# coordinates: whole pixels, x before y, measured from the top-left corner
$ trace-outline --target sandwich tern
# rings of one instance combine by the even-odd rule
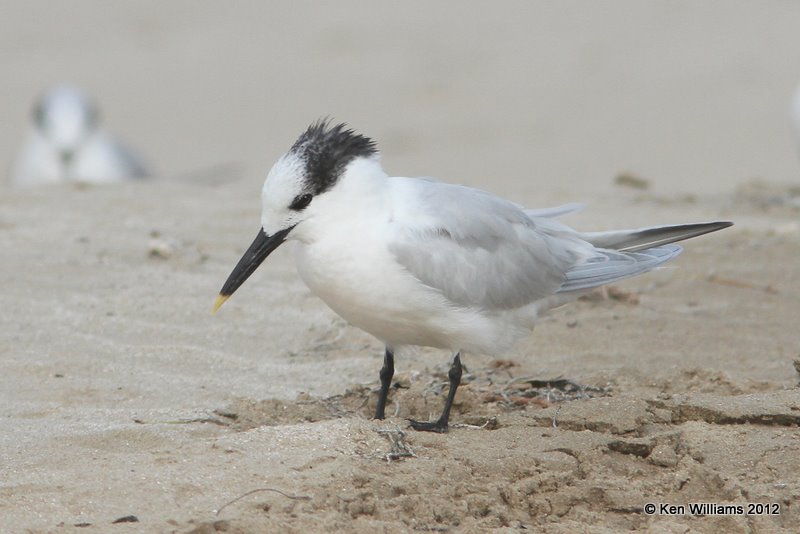
[[[118,182],[147,176],[149,172],[141,159],[105,130],[101,125],[99,111],[95,103],[79,89],[66,85],[58,85],[47,92],[34,104],[28,133],[13,173],[12,184],[20,187],[63,182],[104,183]]]
[[[289,240],[296,241],[295,256],[297,271],[307,286],[340,316],[386,344],[375,417],[382,420],[394,369],[394,352],[399,346],[414,345],[449,349],[455,354],[448,374],[450,387],[441,418],[432,422],[409,421],[413,429],[446,432],[451,405],[462,375],[461,352],[498,353],[531,331],[538,315],[576,298],[590,289],[650,271],[679,254],[682,248],[671,243],[729,227],[731,222],[710,222],[619,231],[580,233],[554,219],[581,207],[576,205],[533,211],[480,190],[426,178],[389,177],[382,168],[374,141],[351,130],[323,119],[311,125],[273,166],[263,184],[261,229],[225,282],[214,305],[215,312],[277,247]]]

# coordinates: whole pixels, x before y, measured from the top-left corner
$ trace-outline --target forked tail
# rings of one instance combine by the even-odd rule
[[[588,289],[621,280],[647,272],[672,259],[682,251],[681,247],[672,243],[727,228],[734,223],[724,221],[716,222],[656,227],[635,230],[583,233],[581,237],[596,247],[595,254],[582,263],[566,272],[566,279],[558,292],[567,292]]]

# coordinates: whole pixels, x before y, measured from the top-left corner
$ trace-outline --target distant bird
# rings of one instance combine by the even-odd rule
[[[61,84],[46,93],[34,104],[29,131],[13,171],[12,185],[22,187],[61,182],[110,183],[145,177],[150,174],[142,159],[110,134],[101,126],[98,108],[93,101],[77,88]]]
[[[406,344],[451,349],[455,355],[449,373],[450,389],[441,417],[435,422],[410,421],[413,429],[446,432],[450,410],[462,373],[460,352],[495,353],[505,350],[532,329],[537,318],[547,310],[577,298],[590,289],[650,271],[681,253],[681,247],[670,243],[726,228],[731,222],[715,222],[608,232],[580,233],[553,219],[578,208],[577,204],[542,210],[529,210],[480,190],[421,178],[390,177],[382,170],[375,142],[341,125],[320,121],[310,126],[273,166],[263,186],[261,230],[223,285],[214,307],[215,312],[280,244],[288,240],[297,241],[295,255],[298,272],[309,288],[345,320],[380,339],[386,346],[375,418],[382,419],[394,369],[394,350]]]

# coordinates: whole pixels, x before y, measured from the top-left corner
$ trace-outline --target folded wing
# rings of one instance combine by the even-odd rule
[[[584,290],[621,280],[647,272],[677,256],[683,249],[671,243],[729,227],[732,223],[718,222],[657,227],[611,232],[579,233],[552,218],[581,209],[579,204],[573,204],[542,210],[525,210],[517,205],[479,190],[431,181],[409,184],[397,179],[401,188],[406,187],[405,201],[412,194],[414,201],[405,203],[409,208],[396,207],[398,224],[389,246],[397,261],[421,282],[443,294],[453,305],[479,307],[486,310],[502,310],[522,307],[555,294]]]
[[[406,211],[398,205],[398,224],[389,249],[401,265],[424,284],[440,292],[455,306],[477,307],[487,310],[501,310],[517,308],[554,294],[566,280],[566,272],[591,254],[593,247],[563,225],[546,218],[532,219],[517,205],[475,189],[435,182],[416,182],[413,202],[404,204],[414,206]],[[573,205],[565,209],[543,210],[548,215],[572,211]]]

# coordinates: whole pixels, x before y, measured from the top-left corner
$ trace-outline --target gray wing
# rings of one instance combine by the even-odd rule
[[[406,208],[395,206],[396,229],[389,247],[399,263],[424,284],[439,291],[454,305],[479,307],[491,310],[511,309],[526,305],[554,294],[567,279],[566,274],[573,266],[592,255],[593,247],[579,237],[577,233],[554,221],[530,217],[517,205],[476,189],[430,181],[396,179],[404,191]],[[550,213],[561,213],[565,210],[553,209]]]

